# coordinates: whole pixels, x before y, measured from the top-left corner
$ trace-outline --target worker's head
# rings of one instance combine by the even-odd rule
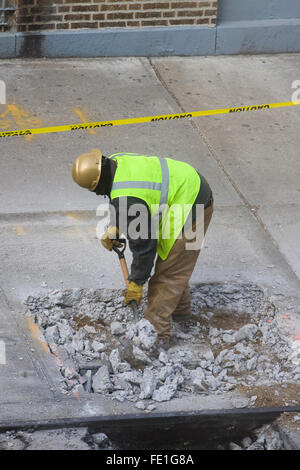
[[[98,185],[101,176],[102,158],[102,152],[98,149],[92,149],[91,152],[83,154],[76,158],[73,164],[72,171],[72,175],[73,179],[78,185],[91,191],[95,191]]]

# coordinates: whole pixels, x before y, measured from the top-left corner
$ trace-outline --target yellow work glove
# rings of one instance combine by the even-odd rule
[[[104,247],[105,248],[110,251],[112,251],[113,246],[120,247],[123,245],[115,239],[119,237],[119,232],[118,228],[114,226],[110,226],[101,238],[101,242]]]
[[[127,306],[131,301],[135,300],[138,306],[141,302],[142,297],[143,289],[142,285],[139,285],[132,281],[129,283],[124,295],[125,299],[124,302]]]

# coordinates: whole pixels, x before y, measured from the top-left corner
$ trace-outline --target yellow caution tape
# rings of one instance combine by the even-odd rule
[[[300,102],[287,102],[283,103],[264,104],[229,108],[223,109],[207,110],[161,115],[124,119],[86,123],[65,125],[49,127],[28,129],[8,131],[0,132],[0,137],[10,137],[58,132],[76,131],[80,130],[93,129],[104,127],[108,127],[150,122],[156,122],[177,119],[186,119],[194,117],[215,115],[219,114],[236,113],[254,111],[265,110],[275,108],[300,105]]]

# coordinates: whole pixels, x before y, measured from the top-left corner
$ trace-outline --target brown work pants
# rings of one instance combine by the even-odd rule
[[[195,250],[190,250],[186,249],[186,243],[191,242],[190,237],[186,238],[184,231],[174,244],[166,260],[157,257],[154,273],[149,282],[148,289],[148,303],[144,317],[152,323],[160,337],[170,337],[172,321],[172,314],[185,314],[188,316],[191,312],[191,305],[189,285],[189,281],[193,271],[201,249]],[[202,224],[203,230],[203,234],[205,235],[213,213],[213,200],[212,198],[211,205],[204,210],[204,217],[196,221],[196,224]],[[194,230],[195,224],[191,229]]]

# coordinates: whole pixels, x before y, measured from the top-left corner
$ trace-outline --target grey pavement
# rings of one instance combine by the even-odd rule
[[[96,236],[96,225],[103,220],[96,213],[97,206],[107,201],[77,187],[71,179],[72,162],[77,155],[99,146],[104,153],[129,152],[166,156],[189,162],[203,173],[213,188],[216,208],[199,261],[192,277],[192,282],[233,281],[256,282],[276,298],[285,312],[288,307],[292,322],[287,327],[293,341],[300,337],[300,311],[299,296],[300,277],[299,236],[300,222],[299,143],[300,107],[274,109],[269,111],[226,115],[101,129],[96,131],[39,135],[27,140],[23,137],[1,140],[0,179],[1,294],[0,339],[6,343],[6,364],[0,364],[0,415],[8,419],[17,409],[19,417],[35,403],[42,416],[75,413],[82,408],[60,395],[58,368],[34,338],[26,322],[24,299],[47,289],[78,287],[96,288],[103,287],[121,288],[123,283],[117,258],[102,248]],[[12,129],[55,125],[190,111],[291,100],[293,81],[299,79],[300,54],[185,58],[133,59],[37,60],[3,60],[0,64],[0,78],[7,83],[7,106],[0,105],[0,127]],[[96,407],[98,412],[111,412],[112,405],[105,401]],[[85,413],[94,413],[91,400],[86,401]],[[116,410],[127,411],[119,403]],[[52,405],[43,406],[44,400]]]

